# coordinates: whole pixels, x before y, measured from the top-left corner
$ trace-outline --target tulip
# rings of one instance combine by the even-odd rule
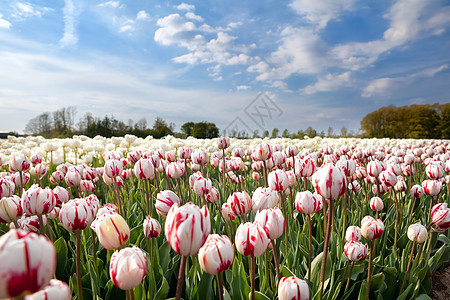
[[[275,240],[279,238],[283,233],[285,229],[285,222],[284,217],[281,211],[278,207],[274,207],[276,208],[265,209],[257,212],[255,218],[255,222],[262,226],[266,233],[268,238],[271,240],[275,263],[277,276],[278,282],[281,278],[279,267],[278,255],[276,251]]]
[[[439,195],[442,190],[442,184],[440,181],[434,180],[425,180],[422,184],[422,186],[426,194],[431,196],[434,197],[438,195]]]
[[[11,196],[0,198],[0,223],[8,223],[14,222],[16,226],[17,225],[18,228],[17,221],[21,216],[23,212],[22,206],[21,203],[21,198],[15,195]]]
[[[104,214],[96,221],[96,233],[99,240],[103,247],[108,250],[112,250],[118,248],[125,243],[128,239],[130,235],[130,230],[128,225],[125,220],[121,215],[117,214]]]
[[[91,193],[95,191],[95,187],[94,183],[90,180],[81,180],[80,185],[80,191],[83,192],[87,193],[85,192]]]
[[[380,173],[379,178],[381,181],[381,182],[385,184],[386,186],[391,187],[395,186],[397,182],[397,177],[393,172],[385,170]]]
[[[54,195],[53,190],[48,187],[44,189],[40,188],[39,186],[35,184],[28,189],[22,196],[22,206],[25,213],[32,215],[43,215],[49,213],[53,209],[56,204],[56,199]]]
[[[144,235],[148,238],[155,238],[159,236],[161,232],[161,227],[159,223],[156,219],[152,218],[149,216],[147,216],[143,223],[143,229]]]
[[[60,221],[64,228],[69,231],[82,230],[86,228],[91,224],[94,219],[94,214],[89,210],[93,209],[88,205],[84,199],[73,199],[62,205],[59,215]]]
[[[199,177],[198,179],[194,181],[193,189],[195,194],[198,196],[202,196],[206,195],[210,192],[212,188],[212,184],[210,179]]]
[[[426,172],[429,178],[436,179],[442,178],[445,175],[444,170],[439,164],[433,163],[431,163],[426,166]]]
[[[71,292],[69,286],[65,282],[55,279],[51,279],[48,285],[44,289],[37,292],[31,295],[25,297],[25,300],[71,300]]]
[[[59,207],[64,203],[65,203],[70,200],[70,195],[68,191],[64,188],[60,186],[56,186],[53,190],[53,193],[56,199],[56,206],[60,206]]]
[[[227,202],[224,202],[221,208],[221,214],[226,221],[231,221],[235,219],[236,219],[237,216],[231,211],[229,206]]]
[[[284,191],[289,185],[289,180],[284,170],[275,170],[277,171],[270,172],[268,176],[268,181],[269,187],[277,191]]]
[[[412,185],[410,192],[411,196],[415,198],[421,198],[424,194],[425,192],[422,186],[417,184],[413,186]]]
[[[131,290],[138,286],[142,281],[146,273],[147,267],[147,262],[144,254],[140,248],[134,246],[134,247],[123,248],[119,251],[115,251],[111,257],[109,271],[111,279],[116,286],[123,290]]]
[[[12,155],[9,161],[9,168],[11,172],[25,172],[29,170],[31,166],[31,163],[29,159],[26,155],[22,154],[18,155]]]
[[[227,236],[223,235],[221,236],[217,234],[210,234],[198,253],[199,263],[203,270],[209,274],[216,275],[230,267],[233,261],[234,257],[234,249],[232,244],[230,240]]]
[[[251,268],[250,277],[251,275],[251,288],[250,299],[253,300],[254,298],[255,284],[255,257],[262,255],[266,250],[270,242],[270,241],[265,231],[262,226],[257,223],[252,223],[249,222],[240,224],[236,231],[235,238],[235,245],[238,252],[243,255],[249,257]]]
[[[235,192],[231,195],[228,197],[227,202],[230,209],[233,213],[234,215],[239,216],[243,216],[248,213],[249,213],[251,209],[252,201],[248,194],[244,191],[245,192]]]
[[[377,216],[378,214],[378,212],[383,210],[384,206],[383,200],[381,198],[377,197],[372,197],[370,201],[370,205],[371,209],[377,212]]]
[[[68,186],[75,186],[75,187],[79,186],[79,185],[81,181],[81,175],[79,171],[74,167],[70,167],[67,172],[65,176],[65,181]]]
[[[219,193],[217,189],[213,185],[209,193],[205,195],[205,200],[209,203],[216,203],[219,199]]]
[[[130,151],[127,155],[127,158],[129,162],[133,165],[135,165],[137,161],[139,161],[141,159],[142,155],[142,151],[140,150],[136,150],[131,152]]]
[[[256,213],[260,210],[272,208],[278,205],[279,197],[278,198],[278,193],[274,190],[270,188],[268,188],[258,187],[254,192],[252,198],[252,211]]]
[[[296,198],[295,199],[296,209],[300,212],[308,215],[319,212],[322,210],[323,206],[322,196],[321,196],[317,194],[313,194],[309,191],[305,191],[303,192],[297,192]]]
[[[346,241],[360,241],[361,237],[361,231],[360,227],[356,226],[349,226],[346,231],[345,237]]]
[[[151,180],[155,178],[154,164],[148,159],[142,158],[135,163],[134,168],[134,173],[136,177],[140,180],[144,179],[148,179]]]
[[[216,144],[218,149],[225,149],[229,147],[230,145],[230,139],[227,137],[220,137],[216,139]]]
[[[56,185],[63,180],[64,180],[65,176],[61,171],[56,171],[52,173],[50,177],[50,181],[51,183]]]
[[[170,209],[175,203],[180,204],[180,200],[179,198],[173,191],[169,190],[165,190],[158,193],[155,205],[156,210],[159,216],[166,217]]]
[[[344,252],[348,259],[353,262],[357,262],[363,260],[367,257],[368,253],[368,248],[367,244],[362,244],[361,242],[357,241],[349,240],[344,246]]]
[[[175,203],[169,210],[165,224],[165,235],[168,242],[172,249],[178,253],[181,257],[180,267],[176,292],[176,299],[179,300],[181,297],[182,287],[184,280],[184,273],[186,262],[186,257],[197,254],[200,248],[206,240],[210,232],[211,227],[209,211],[205,205],[201,208],[190,202],[180,207]]]
[[[426,241],[428,233],[426,228],[418,222],[414,224],[413,224],[408,227],[407,235],[410,240],[414,242],[413,243],[405,275],[400,291],[400,295],[402,293],[406,284],[408,277],[414,252],[415,244],[418,243],[420,244],[419,251],[418,255],[417,255],[416,259],[421,256],[420,255],[422,250],[423,244]]]
[[[28,293],[34,293],[46,286],[54,275],[56,268],[56,252],[53,243],[43,236],[39,236],[33,233],[27,233],[22,230],[11,230],[0,237],[0,298],[20,297]]]
[[[435,205],[434,205],[431,210],[431,218],[433,223],[440,229],[447,230],[450,226],[450,210],[447,205],[449,205],[446,203],[439,203]]]
[[[0,178],[0,199],[4,197],[9,197],[13,195],[14,193],[15,188],[15,184],[10,180],[6,178]]]
[[[104,167],[104,171],[108,177],[113,178],[117,177],[118,176],[122,173],[123,169],[123,164],[120,160],[116,159],[110,159],[106,161]]]
[[[373,177],[378,177],[379,174],[383,171],[383,167],[380,161],[376,160],[372,160],[374,161],[370,161],[367,166],[367,174]]]
[[[32,232],[36,233],[39,232],[41,222],[43,227],[47,224],[47,220],[45,216],[42,216],[42,223],[39,219],[38,216],[31,216],[24,214],[17,221],[19,228],[27,232]]]
[[[309,288],[307,282],[296,277],[292,276],[293,277],[284,277],[280,280],[278,288],[278,300],[309,300]]]
[[[205,165],[207,164],[209,160],[208,153],[203,149],[195,149],[191,155],[191,160],[195,163],[201,165]]]

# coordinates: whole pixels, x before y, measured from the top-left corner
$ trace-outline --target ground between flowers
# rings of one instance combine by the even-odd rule
[[[438,270],[433,274],[432,281],[432,288],[430,293],[430,297],[434,300],[434,299],[438,300],[443,299],[450,299],[450,263],[444,267]]]

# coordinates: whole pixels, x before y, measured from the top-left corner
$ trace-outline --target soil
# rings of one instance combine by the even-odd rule
[[[446,299],[450,299],[450,264],[447,265],[447,266],[443,268],[438,270],[433,274],[432,281],[432,288],[429,296],[433,299],[439,300]]]

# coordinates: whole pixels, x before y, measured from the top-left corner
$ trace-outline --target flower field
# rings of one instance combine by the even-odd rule
[[[112,138],[75,136],[71,139],[18,138],[12,137],[0,141],[0,299],[313,299],[430,299],[432,273],[450,261],[450,212],[449,204],[450,144],[448,140],[340,139],[317,138],[300,140],[288,139],[180,139],[169,136],[162,140],[128,136]]]

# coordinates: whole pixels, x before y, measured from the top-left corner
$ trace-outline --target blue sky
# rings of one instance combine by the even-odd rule
[[[341,0],[241,1],[118,1],[80,0],[51,1],[39,0],[29,2],[8,0],[0,2],[0,131],[23,131],[28,120],[43,112],[74,105],[77,110],[76,120],[89,111],[101,118],[107,114],[124,121],[146,118],[150,127],[157,116],[176,124],[177,129],[186,121],[214,121],[220,129],[235,128],[242,130],[287,129],[291,132],[311,126],[324,132],[331,125],[336,133],[343,126],[356,132],[364,115],[383,106],[450,102],[450,5],[448,1],[410,0],[384,1]]]

